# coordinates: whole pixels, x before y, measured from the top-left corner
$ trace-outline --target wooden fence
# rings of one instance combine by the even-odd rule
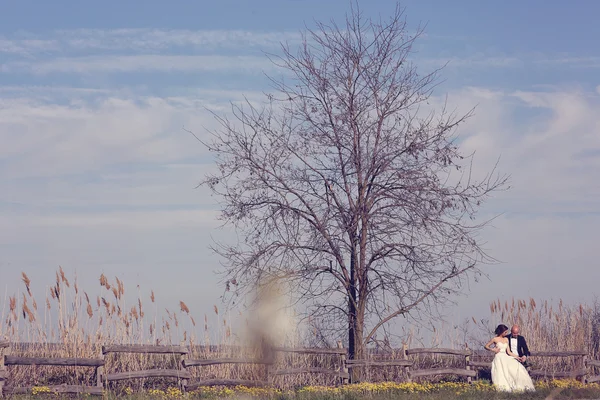
[[[590,383],[600,381],[600,375],[594,375],[591,368],[596,367],[600,367],[600,362],[588,359],[587,352],[583,351],[540,352],[531,351],[531,357],[539,358],[552,357],[575,357],[577,366],[575,369],[564,371],[550,371],[537,369],[529,370],[529,374],[535,378],[569,378],[578,379],[582,381]],[[491,368],[491,361],[471,361],[470,366],[478,368],[484,367]],[[481,356],[481,355],[489,357],[490,353],[486,351],[483,353],[479,351],[473,353]]]
[[[405,345],[402,351],[402,359],[396,360],[375,361],[367,360],[347,360],[349,368],[361,366],[379,367],[392,366],[403,366],[406,380],[410,381],[417,378],[445,375],[451,375],[465,377],[469,383],[478,376],[478,369],[491,369],[491,359],[486,361],[477,361],[472,358],[492,358],[494,354],[486,350],[474,351],[468,348],[463,350],[443,348],[414,348],[410,349]],[[571,378],[590,383],[600,381],[600,375],[593,374],[593,367],[600,367],[600,361],[589,359],[586,351],[540,352],[532,351],[530,357],[576,357],[577,369],[565,371],[552,371],[537,369],[529,370],[529,374],[534,378]],[[415,362],[408,357],[421,354],[458,356],[464,359],[464,368],[439,368],[413,369]]]
[[[307,373],[331,375],[339,379],[339,384],[350,383],[352,369],[359,368],[402,367],[405,381],[410,381],[427,377],[449,375],[465,377],[469,383],[473,378],[477,378],[479,369],[491,367],[491,361],[476,361],[472,358],[489,358],[493,354],[483,351],[474,351],[470,349],[426,348],[409,348],[404,344],[400,359],[374,360],[347,360],[347,350],[339,342],[337,348],[291,348],[279,347],[272,349],[277,352],[336,356],[339,361],[337,367],[333,369],[314,367],[273,369],[273,359],[235,358],[189,359],[189,348],[182,346],[138,345],[112,345],[102,346],[102,354],[97,358],[19,357],[11,355],[11,344],[7,341],[0,341],[0,349],[4,355],[0,359],[0,397],[4,394],[19,394],[32,392],[33,387],[16,387],[4,384],[10,382],[10,371],[8,367],[22,365],[88,367],[94,369],[94,385],[65,385],[53,386],[49,389],[56,393],[66,393],[100,395],[110,382],[144,378],[174,378],[183,391],[190,391],[206,386],[269,386],[273,377],[282,375]],[[154,369],[105,373],[105,356],[112,353],[168,354],[179,358],[176,369]],[[532,352],[531,357],[575,357],[577,367],[569,371],[554,371],[530,370],[531,377],[552,378],[576,378],[589,383],[600,381],[600,376],[592,373],[596,368],[600,368],[600,361],[588,359],[587,353],[583,351],[568,351],[566,352]],[[192,376],[189,369],[221,364],[245,364],[266,365],[266,372],[264,379],[256,380],[229,379],[202,379],[191,382]],[[461,368],[439,368],[415,369],[416,363],[411,357],[425,354],[453,356],[462,358]]]

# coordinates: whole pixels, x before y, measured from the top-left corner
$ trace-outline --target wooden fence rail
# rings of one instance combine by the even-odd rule
[[[343,378],[349,378],[348,373],[338,371],[325,368],[315,367],[305,367],[301,368],[292,368],[276,370],[270,373],[272,375],[280,375],[301,374],[308,373],[315,374],[334,375]]]
[[[411,370],[409,373],[411,378],[415,378],[428,376],[441,375],[455,375],[469,377],[476,377],[478,372],[471,370],[455,368],[430,368],[432,369]]]
[[[267,365],[273,362],[270,360],[264,360],[248,358],[218,358],[216,359],[198,359],[184,360],[183,363],[184,368],[194,367],[201,366],[218,365],[229,364],[262,364]]]
[[[588,360],[587,363],[588,366],[599,367],[600,367],[600,360]]]
[[[338,355],[347,354],[347,349],[343,348],[296,348],[278,347],[274,347],[273,350],[277,352],[297,353],[308,354],[313,354],[318,355],[316,354],[329,355]]]
[[[65,385],[53,386],[49,388],[52,392],[61,393],[100,395],[110,382],[132,379],[167,378],[175,378],[183,391],[190,391],[205,386],[269,386],[270,377],[294,374],[318,374],[338,377],[342,384],[350,382],[352,368],[375,367],[401,367],[404,372],[404,379],[408,381],[435,375],[451,375],[465,377],[469,382],[478,376],[478,369],[491,367],[491,361],[476,361],[471,358],[475,356],[492,357],[492,353],[465,349],[433,348],[409,348],[404,344],[400,360],[347,360],[347,349],[339,342],[337,348],[299,348],[275,347],[274,352],[332,356],[339,358],[339,366],[335,369],[316,367],[288,367],[277,370],[273,369],[274,359],[244,358],[187,359],[190,352],[188,347],[172,345],[106,345],[101,348],[101,358],[25,357],[11,355],[11,342],[0,339],[0,351],[4,354],[0,359],[0,397],[4,394],[19,394],[30,393],[34,387],[12,387],[4,384],[10,381],[9,366],[42,366],[87,367],[95,368],[96,386],[74,385]],[[106,356],[112,353],[169,354],[179,357],[178,368],[128,371],[105,373]],[[552,378],[577,378],[585,382],[600,382],[600,375],[593,374],[600,366],[600,360],[589,360],[586,351],[564,351],[560,352],[532,352],[531,357],[576,357],[579,367],[569,371],[556,371],[530,370],[531,377]],[[192,378],[189,368],[203,367],[223,364],[231,364],[266,365],[266,379],[249,380],[241,379],[201,379],[194,382],[189,382]],[[415,361],[409,358],[420,355],[437,355],[454,356],[464,358],[464,368],[430,368],[414,369]]]
[[[472,350],[463,350],[443,348],[414,348],[412,349],[406,349],[407,355],[422,354],[437,354],[448,355],[467,356],[472,354]]]
[[[149,369],[151,370],[129,371],[125,372],[111,373],[106,375],[106,380],[109,382],[132,379],[149,378],[168,378],[187,379],[191,378],[191,374],[185,370],[171,369]]]
[[[187,347],[171,345],[110,345],[108,346],[102,346],[102,354],[105,355],[109,353],[135,353],[158,354],[188,354],[189,352]]]
[[[13,365],[27,365],[50,366],[75,366],[98,367],[104,366],[104,359],[78,358],[52,358],[30,357],[7,356],[4,357],[4,365],[8,366]]]
[[[410,367],[414,365],[414,361],[406,360],[402,359],[402,360],[379,361],[369,360],[349,360],[345,363],[350,367],[378,367],[397,366]]]

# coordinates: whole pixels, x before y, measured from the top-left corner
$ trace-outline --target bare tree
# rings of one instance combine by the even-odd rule
[[[215,246],[215,250],[223,256],[228,290],[239,295],[265,277],[280,276],[292,282],[311,319],[327,319],[327,326],[337,329],[344,324],[351,358],[362,358],[367,344],[394,318],[416,312],[431,313],[435,305],[462,291],[465,283],[479,271],[478,265],[489,260],[476,235],[487,224],[474,221],[479,206],[493,192],[506,187],[506,178],[493,171],[480,181],[472,179],[470,165],[458,149],[455,130],[471,113],[457,117],[443,108],[437,112],[427,105],[437,81],[438,71],[420,76],[411,60],[411,50],[421,31],[409,35],[403,11],[399,6],[388,20],[365,19],[355,7],[346,18],[345,26],[318,24],[315,30],[306,30],[299,48],[282,45],[282,55],[271,58],[285,73],[281,79],[271,78],[276,94],[268,95],[260,107],[249,102],[232,106],[233,117],[215,115],[220,125],[206,145],[215,154],[218,172],[207,176],[204,183],[223,200],[222,220],[236,228],[242,239],[236,244]]]

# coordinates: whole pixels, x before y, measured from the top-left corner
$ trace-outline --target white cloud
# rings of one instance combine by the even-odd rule
[[[194,227],[198,229],[216,228],[216,210],[181,209],[169,210],[159,210],[147,211],[131,210],[127,211],[85,212],[62,212],[51,214],[46,213],[22,215],[17,214],[9,215],[0,215],[0,221],[3,226],[14,226],[18,225],[41,229],[48,228],[54,229],[71,228],[99,229],[136,231],[141,230],[153,230]],[[108,193],[104,196],[109,197]]]
[[[240,50],[257,49],[269,49],[278,48],[281,42],[287,42],[294,43],[300,41],[300,34],[296,32],[282,31],[261,32],[257,31],[231,30],[130,29],[75,29],[71,30],[61,30],[45,33],[42,37],[32,33],[22,32],[9,36],[0,37],[0,52],[29,56],[37,53],[91,51],[113,51],[154,52],[169,49],[183,48],[204,51],[217,49],[221,50],[234,49]]]
[[[283,32],[264,32],[233,30],[199,30],[122,29],[108,30],[80,29],[48,32],[44,36],[23,32],[10,36],[0,37],[0,52],[8,55],[0,66],[0,73],[7,75],[26,73],[40,75],[55,73],[95,74],[102,73],[152,72],[220,72],[257,73],[274,68],[262,51],[277,52],[281,42],[297,43],[300,37],[299,33]]]
[[[567,212],[600,212],[596,200],[600,195],[600,186],[590,184],[600,173],[600,157],[593,151],[600,152],[600,116],[597,112],[600,101],[600,96],[576,90],[533,92],[529,91],[505,92],[468,88],[449,94],[449,103],[457,106],[460,112],[465,112],[477,104],[475,115],[459,129],[462,139],[462,149],[465,154],[474,153],[475,176],[480,177],[491,169],[500,157],[500,170],[510,174],[513,189],[500,195],[493,203],[495,208],[511,212],[540,213]]]
[[[58,31],[57,34],[66,45],[73,48],[88,49],[129,50],[159,50],[176,47],[190,47],[205,50],[251,47],[268,48],[279,47],[280,43],[285,41],[296,42],[300,39],[300,34],[295,32],[264,32],[237,30],[171,30],[149,29],[127,29],[105,30],[82,29],[78,30]]]
[[[493,57],[482,55],[475,55],[465,58],[453,57],[447,60],[449,66],[454,67],[491,67],[495,68],[518,67],[523,66],[523,60],[516,57],[509,56],[501,57]]]
[[[6,73],[25,72],[41,75],[52,73],[66,73],[89,74],[104,72],[120,73],[129,72],[151,72],[155,71],[170,72],[253,72],[257,73],[274,68],[272,63],[266,57],[243,56],[196,55],[115,55],[57,58],[44,61],[20,61],[6,63],[0,66],[0,72]]]
[[[8,158],[9,162],[0,172],[0,177],[8,178],[45,176],[50,177],[64,174],[83,173],[123,163],[173,163],[189,157],[201,157],[203,150],[192,136],[184,131],[183,127],[202,131],[203,127],[210,127],[213,120],[201,106],[211,106],[201,99],[191,99],[186,103],[158,98],[125,99],[109,97],[103,97],[89,101],[74,100],[72,104],[59,105],[33,99],[20,98],[0,100],[0,140],[11,145],[0,147],[0,156]]]
[[[57,95],[73,95],[77,97],[84,95],[107,94],[118,95],[119,93],[116,89],[114,90],[94,88],[63,86],[17,86],[19,85],[11,86],[5,85],[7,86],[0,86],[0,93],[6,93],[8,98],[21,97],[21,98],[26,97],[29,99],[43,99],[55,101]],[[19,94],[19,96],[14,95]]]
[[[595,56],[577,57],[567,57],[557,56],[550,54],[514,54],[498,55],[483,53],[479,53],[464,56],[448,55],[445,54],[441,57],[417,57],[419,65],[438,68],[447,64],[448,68],[469,69],[475,69],[490,68],[499,69],[532,68],[548,67],[555,68],[596,68],[600,67],[600,57]]]
[[[600,67],[600,57],[596,56],[568,56],[566,57],[560,56],[556,57],[546,57],[534,60],[535,62],[540,64],[557,65],[570,66],[574,67],[587,68],[595,68]]]
[[[19,39],[17,40],[4,37],[0,37],[0,53],[5,53],[18,55],[28,57],[30,57],[37,53],[58,50],[59,46],[58,42],[54,40],[34,39]]]
[[[223,71],[249,72],[273,69],[272,65],[262,52],[279,53],[281,41],[295,45],[301,42],[300,32],[279,31],[213,30],[149,29],[73,29],[47,32],[42,35],[25,32],[20,32],[7,36],[0,36],[0,52],[8,55],[7,61],[0,65],[0,72],[7,74],[25,72],[40,75],[51,73],[65,73],[92,74],[102,72],[118,73],[138,71],[192,72]],[[445,53],[440,57],[416,56],[420,65],[437,68],[448,63],[449,67],[458,69],[485,68],[499,69],[547,66],[597,68],[600,64],[600,56],[590,56],[539,54],[495,54],[487,52],[471,53],[465,56],[457,56],[455,52],[449,55]]]

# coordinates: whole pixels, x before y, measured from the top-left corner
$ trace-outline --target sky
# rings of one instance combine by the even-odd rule
[[[246,97],[259,102],[268,88],[265,74],[279,73],[264,54],[278,52],[280,42],[298,43],[301,30],[315,26],[315,21],[341,20],[351,3],[339,0],[223,0],[211,2],[117,1],[21,1],[0,4],[0,237],[0,302],[19,289],[21,270],[31,277],[34,290],[46,290],[60,264],[68,274],[77,274],[81,286],[95,292],[101,272],[148,293],[152,288],[163,307],[176,308],[181,299],[198,315],[210,312],[224,290],[215,272],[220,269],[219,260],[208,248],[214,239],[229,240],[236,233],[218,226],[218,200],[196,185],[213,166],[210,156],[186,129],[202,135],[215,124],[206,109],[226,113],[230,102]],[[408,0],[404,2],[409,27],[426,26],[425,34],[417,41],[415,59],[423,73],[448,63],[442,73],[443,80],[434,94],[434,101],[445,99],[460,112],[476,106],[475,115],[459,131],[464,153],[474,152],[474,170],[485,172],[499,160],[499,170],[511,175],[511,190],[499,194],[481,209],[483,217],[500,214],[482,235],[490,254],[502,263],[484,269],[489,278],[470,286],[470,291],[451,309],[454,320],[489,317],[488,303],[497,298],[563,299],[568,303],[591,302],[598,293],[597,284],[600,273],[594,248],[598,245],[600,218],[600,53],[598,46],[600,3],[593,0],[570,2],[532,0],[499,2]],[[360,5],[367,16],[390,15],[394,2],[371,0]]]

